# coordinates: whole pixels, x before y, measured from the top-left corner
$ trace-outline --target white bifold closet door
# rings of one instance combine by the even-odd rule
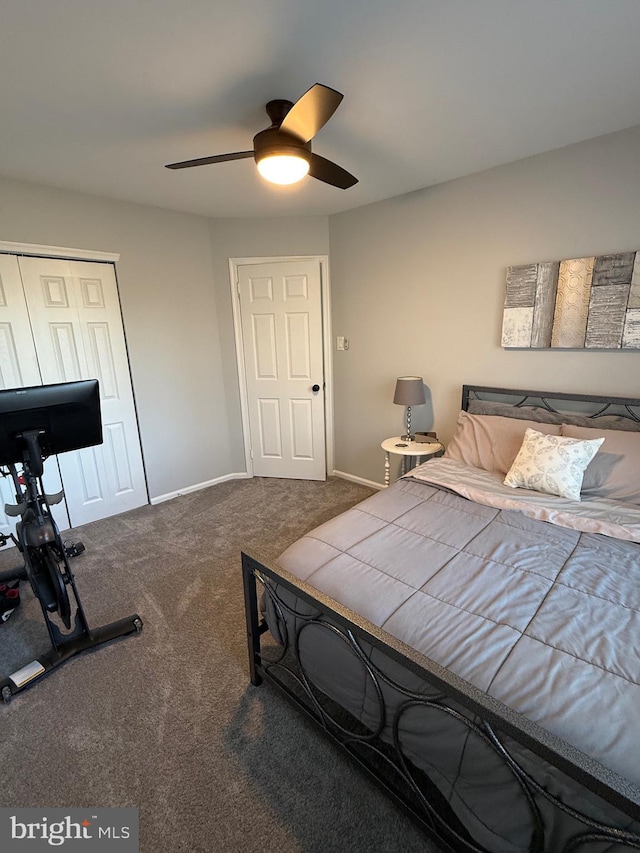
[[[53,511],[60,528],[79,525],[147,504],[148,498],[114,268],[113,264],[6,255],[0,255],[0,387],[6,388],[98,378],[100,387],[104,444],[59,455],[45,464],[45,488],[49,493],[64,488],[66,506],[59,505]],[[4,500],[12,501],[14,496],[6,497],[8,482],[1,488]]]

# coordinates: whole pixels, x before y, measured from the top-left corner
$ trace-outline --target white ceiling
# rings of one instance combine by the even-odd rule
[[[217,217],[331,214],[631,126],[640,125],[640,0],[1,0],[0,21],[0,175],[175,210]],[[356,175],[360,183],[345,192],[309,178],[293,188],[275,188],[258,177],[252,159],[176,171],[164,169],[165,163],[252,148],[252,136],[270,124],[263,106],[274,98],[295,100],[316,81],[337,89],[346,95],[340,107],[314,140],[313,150]]]

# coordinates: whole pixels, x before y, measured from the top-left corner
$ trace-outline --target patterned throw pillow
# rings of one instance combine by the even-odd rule
[[[504,484],[515,488],[520,487],[580,501],[580,493],[585,469],[604,441],[604,438],[585,440],[574,439],[541,433],[529,427],[525,433],[523,443],[511,467],[504,480]]]

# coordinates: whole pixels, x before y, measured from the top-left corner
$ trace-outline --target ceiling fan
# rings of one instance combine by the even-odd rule
[[[294,103],[287,100],[273,100],[267,103],[266,110],[272,125],[253,136],[253,150],[217,155],[169,164],[165,168],[179,169],[254,157],[258,170],[266,179],[278,184],[290,184],[299,181],[307,174],[330,185],[346,190],[358,182],[356,178],[340,166],[312,152],[311,140],[331,117],[343,99],[343,95],[335,90],[317,82]]]

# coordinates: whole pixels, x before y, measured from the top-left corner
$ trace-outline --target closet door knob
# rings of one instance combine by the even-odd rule
[[[320,386],[318,384],[314,384],[312,387],[312,391],[315,393],[316,393],[320,390]]]

